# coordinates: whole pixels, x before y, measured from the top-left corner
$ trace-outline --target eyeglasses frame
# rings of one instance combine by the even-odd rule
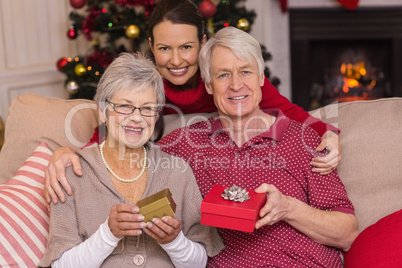
[[[143,115],[141,109],[144,107],[137,107],[129,104],[125,104],[123,105],[132,106],[132,112],[130,113],[123,113],[116,111],[116,105],[122,105],[124,104],[119,104],[111,102],[107,100],[106,101],[113,109],[116,113],[124,115],[130,115],[134,113],[136,109],[138,109],[141,116],[148,117],[154,117],[158,116],[158,115],[160,108],[155,108],[156,110],[156,114],[154,115]],[[154,108],[153,106],[152,108]]]

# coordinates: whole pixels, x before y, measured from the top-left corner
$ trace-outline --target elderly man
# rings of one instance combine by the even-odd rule
[[[247,33],[232,27],[228,27],[221,30],[204,45],[200,53],[200,68],[208,93],[213,95],[219,116],[172,132],[159,142],[162,150],[185,159],[193,169],[201,192],[205,196],[214,185],[230,186],[235,184],[244,188],[267,194],[267,200],[260,212],[261,219],[257,221],[254,233],[248,233],[226,229],[219,230],[225,242],[225,248],[220,254],[209,260],[208,267],[342,267],[339,250],[347,251],[358,234],[357,223],[353,208],[345,189],[336,171],[326,176],[311,171],[310,160],[317,155],[314,149],[320,142],[320,136],[309,127],[289,119],[280,110],[261,110],[258,105],[261,99],[261,87],[264,82],[263,70],[264,64],[259,43]]]

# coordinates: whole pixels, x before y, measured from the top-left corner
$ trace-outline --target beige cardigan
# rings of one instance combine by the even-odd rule
[[[128,203],[125,199],[115,188],[107,170],[102,161],[97,147],[84,149],[80,151],[82,170],[84,175],[79,177],[73,173],[72,168],[67,168],[66,175],[73,190],[73,196],[67,196],[65,204],[60,203],[51,206],[50,228],[48,240],[48,248],[39,266],[50,266],[51,262],[57,259],[67,250],[79,244],[91,236],[107,218],[112,206],[119,203]],[[202,200],[194,175],[190,167],[181,159],[167,154],[161,151],[158,146],[148,143],[148,158],[149,162],[146,188],[143,197],[149,196],[165,188],[169,188],[177,205],[175,217],[183,223],[183,232],[186,237],[205,246],[208,255],[213,256],[219,253],[224,246],[215,228],[200,224],[200,204]],[[109,257],[103,262],[102,267],[174,267],[167,254],[154,239],[143,233],[140,238],[139,247],[136,251],[137,237],[126,237],[120,241],[118,245]],[[132,259],[136,254],[140,254],[146,258],[143,266],[135,266]]]

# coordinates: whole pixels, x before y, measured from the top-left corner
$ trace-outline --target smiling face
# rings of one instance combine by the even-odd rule
[[[154,41],[153,43],[149,40],[151,49],[154,55],[157,68],[162,76],[174,85],[178,86],[184,90],[192,88],[197,81],[198,63],[198,56],[201,46],[197,34],[197,29],[195,26],[184,24],[174,24],[169,21],[165,21],[156,25],[153,30]],[[204,37],[204,42],[206,37]]]
[[[130,115],[120,114],[114,111],[112,105],[107,104],[106,109],[106,113],[99,111],[100,119],[104,122],[106,122],[108,127],[107,140],[114,140],[116,145],[122,143],[129,148],[138,148],[144,145],[150,138],[154,130],[156,121],[159,117],[145,117],[141,115],[139,110],[137,109]],[[141,90],[120,90],[115,93],[112,99],[108,100],[109,102],[121,105],[131,105],[137,107],[157,107],[157,97],[153,88],[149,87]],[[105,119],[105,113],[108,116]]]
[[[229,48],[218,46],[213,51],[211,55],[211,63],[210,67],[211,83],[206,84],[207,92],[213,94],[214,100],[220,115],[224,115],[236,120],[241,116],[243,120],[259,113],[259,106],[262,96],[261,88],[264,83],[264,76],[260,74],[256,61],[249,62],[238,58]]]

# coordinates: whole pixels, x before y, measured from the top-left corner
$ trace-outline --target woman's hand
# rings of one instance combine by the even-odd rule
[[[115,237],[120,238],[127,236],[136,236],[141,235],[142,231],[141,230],[147,225],[143,221],[145,216],[138,214],[139,210],[137,206],[129,204],[119,204],[112,207],[109,215],[108,224],[111,231]]]
[[[172,242],[178,235],[182,229],[182,222],[170,216],[166,216],[161,219],[155,218],[146,224],[146,228],[144,230],[147,234],[153,238],[160,244],[166,244]]]
[[[310,163],[313,167],[312,171],[319,173],[322,175],[326,175],[330,173],[337,167],[341,160],[341,145],[340,140],[338,135],[331,131],[327,131],[323,136],[321,142],[316,149],[316,151],[322,151],[326,148],[329,152],[329,154],[323,157],[317,157],[313,158],[311,163]]]
[[[72,194],[71,188],[66,178],[65,174],[65,170],[67,167],[72,165],[75,173],[79,176],[82,176],[82,172],[79,157],[75,154],[73,150],[68,147],[61,147],[54,152],[50,159],[49,164],[46,170],[45,175],[45,183],[44,194],[47,201],[49,204],[52,200],[55,205],[58,201],[58,196],[61,202],[65,202],[65,195],[62,189],[62,186],[68,195]]]

